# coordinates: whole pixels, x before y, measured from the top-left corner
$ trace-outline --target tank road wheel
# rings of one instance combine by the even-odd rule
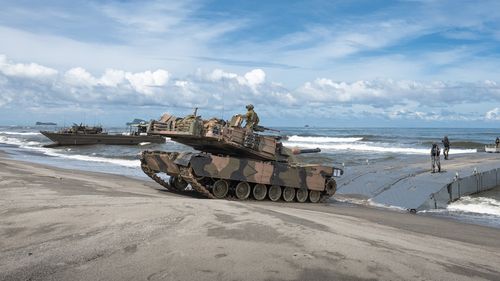
[[[272,201],[278,201],[281,196],[281,187],[276,185],[274,185],[269,188],[269,199]]]
[[[175,176],[171,176],[169,180],[169,184],[175,189],[179,191],[185,191],[188,185],[188,184],[185,180],[180,177]]]
[[[319,202],[321,195],[319,191],[310,190],[309,193],[309,198],[310,202],[315,203]]]
[[[220,179],[213,184],[213,194],[216,198],[220,199],[225,198],[227,194],[229,189],[229,185],[227,181]]]
[[[250,194],[251,190],[251,189],[250,185],[246,182],[239,182],[236,187],[235,190],[236,197],[241,200],[244,200],[248,198]]]
[[[325,188],[327,193],[329,196],[333,196],[336,193],[337,187],[336,181],[333,179],[329,179],[327,183]]]
[[[295,189],[291,187],[285,187],[283,191],[283,197],[284,201],[288,202],[292,202],[294,200],[295,196]]]
[[[296,192],[296,197],[298,202],[303,203],[307,200],[308,196],[308,190],[305,188],[298,188]]]
[[[260,201],[261,200],[265,199],[265,198],[267,194],[267,189],[266,185],[262,184],[256,184],[253,189],[253,196],[255,199]]]

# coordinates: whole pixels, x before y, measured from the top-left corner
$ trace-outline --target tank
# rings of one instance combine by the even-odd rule
[[[194,113],[181,119],[166,113],[158,120],[151,121],[148,128],[148,134],[168,137],[173,141],[192,147],[200,152],[143,151],[141,157],[141,168],[150,177],[171,192],[203,196],[209,198],[233,198],[241,200],[249,199],[294,202],[322,202],[335,194],[337,185],[335,179],[343,174],[343,170],[332,166],[298,163],[296,154],[320,152],[320,149],[302,149],[283,147],[280,136],[267,132],[269,129],[259,126],[252,129],[242,127],[243,115],[235,115],[228,121],[215,118],[205,120],[196,115],[196,109]],[[162,172],[170,177],[167,181],[161,176]]]

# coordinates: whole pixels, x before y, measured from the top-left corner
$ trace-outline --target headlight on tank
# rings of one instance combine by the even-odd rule
[[[342,169],[334,168],[333,171],[333,176],[336,177],[341,177],[339,176],[343,175],[343,171]]]

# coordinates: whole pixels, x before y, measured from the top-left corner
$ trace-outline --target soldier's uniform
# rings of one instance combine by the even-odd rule
[[[447,136],[445,136],[443,140],[442,141],[442,142],[444,146],[443,152],[444,156],[444,159],[447,160],[448,160],[448,156],[450,147],[450,143]]]
[[[437,143],[433,144],[431,151],[432,173],[433,172],[434,174],[436,172],[436,168],[437,169],[439,173],[441,169],[440,164],[440,149]]]
[[[260,120],[257,114],[253,109],[254,109],[254,105],[250,104],[246,106],[247,112],[245,115],[245,117],[246,123],[245,128],[253,130],[258,124]]]

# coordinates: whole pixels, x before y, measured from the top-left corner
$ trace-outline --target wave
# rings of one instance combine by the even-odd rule
[[[301,148],[319,148],[325,151],[337,151],[341,150],[354,151],[359,151],[381,153],[390,153],[415,154],[426,155],[430,154],[430,149],[426,148],[416,148],[387,146],[387,147],[382,146],[378,146],[365,143],[345,143],[329,144],[313,143],[291,142],[285,142],[285,145],[293,147],[295,146]],[[475,153],[478,151],[475,149],[454,149],[453,152],[456,153]]]
[[[287,141],[298,142],[321,143],[339,143],[354,142],[363,140],[363,137],[331,137],[309,136],[300,136],[295,135],[288,137]]]
[[[94,156],[80,155],[77,154],[73,155],[58,153],[53,151],[47,150],[46,150],[42,152],[49,156],[58,157],[68,159],[83,161],[92,162],[109,163],[121,166],[133,168],[140,167],[140,162],[137,158],[137,160],[132,160],[113,158],[98,157]]]
[[[19,146],[21,148],[28,149],[40,152],[48,156],[56,157],[75,160],[91,162],[109,163],[126,167],[131,167],[135,168],[140,166],[140,162],[138,159],[136,160],[100,157],[75,154],[73,155],[69,154],[59,153],[51,148],[47,148],[41,147],[42,143],[33,141],[27,142],[14,138],[2,136],[0,136],[0,142],[3,143]]]
[[[9,135],[41,135],[41,133],[37,132],[21,132],[5,131],[0,131],[0,134]]]
[[[452,203],[447,206],[447,210],[451,211],[460,212],[464,212],[484,214],[500,216],[500,201],[496,200],[492,198],[484,197],[478,197],[464,196],[459,200]]]
[[[485,144],[483,143],[476,142],[470,141],[455,141],[451,143],[451,145],[450,149],[453,150],[455,149],[453,148],[484,148]],[[423,145],[431,147],[434,142],[428,141],[424,142],[422,142],[422,146]],[[441,146],[442,146],[440,142],[436,142]]]
[[[39,146],[41,145],[41,143],[36,141],[24,141],[19,139],[0,135],[0,143],[2,143],[20,146],[20,147],[25,148],[29,148]]]

